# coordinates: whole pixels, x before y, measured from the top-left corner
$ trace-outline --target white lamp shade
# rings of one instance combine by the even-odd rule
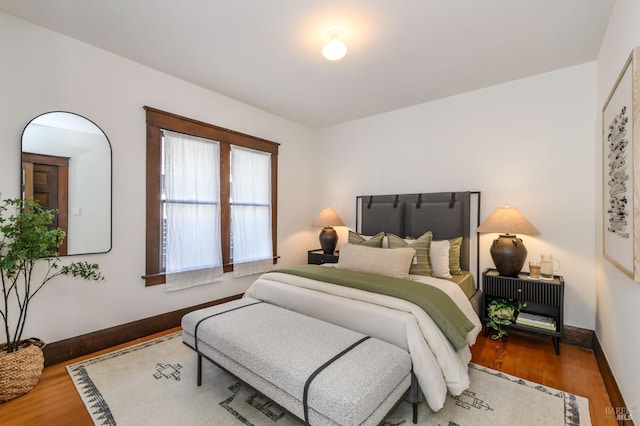
[[[342,220],[335,211],[331,208],[327,207],[327,208],[323,209],[316,218],[313,224],[315,226],[329,227],[336,226],[346,226]]]
[[[538,230],[514,207],[506,206],[497,208],[477,229],[477,232],[484,233],[516,234],[535,235],[539,234]]]

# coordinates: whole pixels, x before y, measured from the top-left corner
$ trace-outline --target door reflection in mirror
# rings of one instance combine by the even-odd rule
[[[94,123],[86,118],[74,113],[57,111],[43,114],[36,117],[27,124],[22,135],[22,197],[32,197],[45,207],[57,209],[56,225],[66,232],[67,236],[63,245],[59,251],[61,255],[87,254],[108,252],[111,248],[112,182],[111,145],[105,133]]]

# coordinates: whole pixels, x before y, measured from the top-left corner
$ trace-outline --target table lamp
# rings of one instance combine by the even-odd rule
[[[484,233],[500,233],[499,237],[493,241],[490,251],[492,258],[497,269],[501,276],[512,277],[516,277],[521,270],[527,256],[527,251],[521,239],[514,234],[536,235],[540,234],[537,230],[516,208],[507,206],[497,208],[477,229],[477,232]]]
[[[338,237],[337,233],[333,228],[333,226],[344,226],[344,222],[333,209],[327,207],[320,212],[313,224],[315,226],[322,226],[323,228],[320,233],[319,240],[324,254],[333,254],[337,245]]]

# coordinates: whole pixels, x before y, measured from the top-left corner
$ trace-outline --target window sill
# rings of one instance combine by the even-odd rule
[[[141,278],[145,280],[145,287],[147,287],[165,284],[166,282],[165,273],[160,273],[156,274],[151,274],[143,275]],[[225,264],[223,267],[223,273],[233,272],[233,264]],[[273,264],[275,265],[280,257],[281,256],[274,256],[273,259]]]

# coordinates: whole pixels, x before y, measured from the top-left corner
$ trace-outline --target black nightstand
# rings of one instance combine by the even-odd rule
[[[509,299],[517,301],[527,302],[527,306],[521,311],[533,314],[553,318],[557,328],[553,330],[519,324],[513,324],[506,327],[524,330],[550,336],[552,337],[556,354],[559,354],[559,340],[563,335],[564,285],[564,280],[562,276],[554,276],[554,280],[529,279],[529,273],[521,273],[516,277],[503,277],[494,269],[486,269],[482,274],[484,298],[483,318],[486,323],[488,320],[486,308],[493,299]],[[485,335],[488,334],[488,328],[485,328]]]
[[[322,249],[317,249],[313,250],[308,250],[308,264],[316,264],[318,265],[326,263],[337,263],[339,256],[338,252],[334,252],[334,254],[324,254]]]

